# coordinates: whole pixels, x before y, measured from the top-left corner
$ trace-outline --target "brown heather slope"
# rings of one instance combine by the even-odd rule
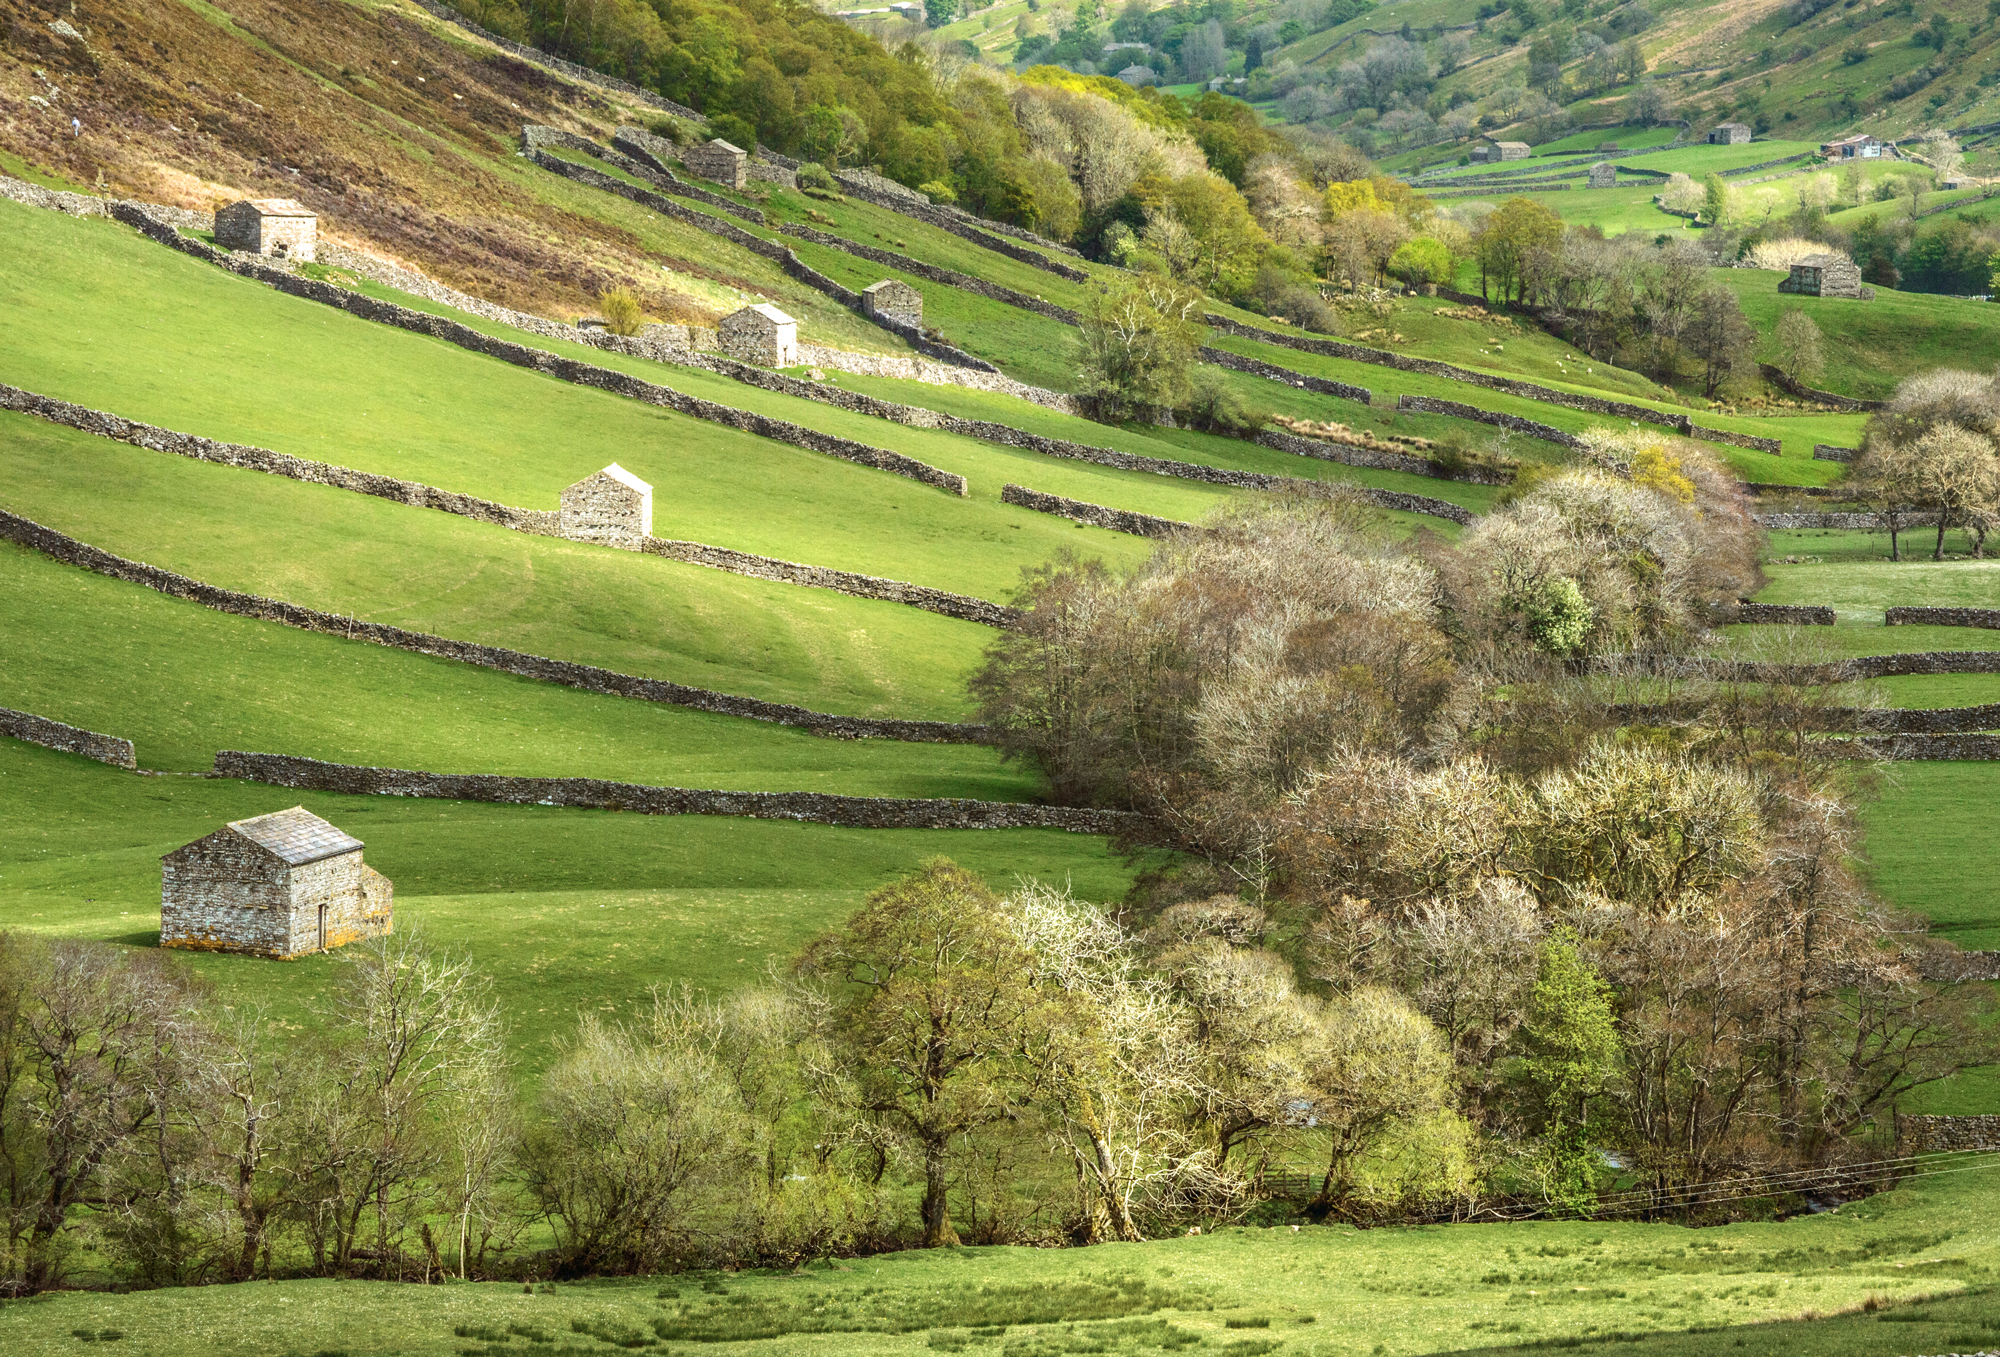
[[[608,286],[632,285],[657,316],[695,318],[716,308],[663,285],[659,263],[693,278],[798,305],[867,348],[892,347],[880,331],[864,336],[840,308],[797,286],[766,262],[685,229],[644,230],[578,210],[589,198],[514,157],[522,122],[540,122],[598,136],[646,111],[604,91],[579,87],[484,45],[400,0],[46,0],[0,0],[0,150],[66,185],[204,210],[243,196],[292,196],[316,210],[329,237],[407,262],[465,291],[526,310],[563,317],[591,309],[591,297]],[[58,21],[82,34],[72,39],[53,30]]]

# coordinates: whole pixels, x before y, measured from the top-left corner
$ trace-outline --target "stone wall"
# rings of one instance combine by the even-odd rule
[[[2000,610],[1988,609],[1911,606],[1899,606],[1885,609],[1884,625],[1924,625],[1987,628],[2000,628]]]
[[[811,268],[787,247],[759,238],[723,220],[686,208],[660,195],[539,150],[531,150],[528,154],[537,166],[586,185],[627,198],[671,218],[723,238],[779,263],[786,273],[902,338],[912,349],[931,357],[974,369],[998,372],[994,365],[958,349],[929,339],[920,329],[886,317],[867,315],[859,294]]]
[[[1923,736],[1978,735],[2000,727],[2000,703],[1969,707],[1929,709],[1828,707],[1811,714],[1808,727],[1820,732],[1855,732],[1872,736],[1893,735]],[[1685,702],[1660,704],[1618,704],[1610,708],[1619,720],[1643,725],[1700,721],[1712,709],[1708,703]],[[1900,755],[1907,758],[1947,758],[1955,755],[1919,752]],[[1920,750],[1931,747],[1920,743],[1910,748]]]
[[[800,707],[722,693],[616,671],[367,622],[251,594],[223,589],[159,568],[112,555],[22,517],[0,510],[0,538],[40,551],[56,560],[228,614],[275,622],[303,630],[449,660],[579,690],[788,725],[837,738],[883,738],[910,742],[987,743],[991,735],[984,727],[946,722],[872,719],[823,713]]]
[[[1633,655],[1594,657],[1586,665],[1597,672],[1655,673],[1745,682],[1803,682],[1826,683],[1884,678],[1907,675],[2000,673],[2000,651],[1950,651],[1942,652],[1914,652],[1858,657],[1818,664],[1795,664],[1735,660]]]
[[[1416,358],[1339,341],[1285,334],[1247,326],[1210,312],[1203,320],[1222,332],[1301,351],[1465,382],[1519,397],[1579,411],[1664,426],[1685,434],[1692,424],[1687,415],[1672,415],[1628,403],[1565,393],[1531,383],[1496,376],[1437,361]]]
[[[783,234],[891,267],[916,277],[941,283],[1047,317],[1072,326],[1080,324],[1081,318],[1076,312],[1021,292],[952,270],[932,265],[902,254],[864,245],[842,237],[793,223],[782,223],[777,229]]]
[[[1836,624],[1836,613],[1831,607],[1810,605],[1781,605],[1744,602],[1737,605],[1732,616],[1725,617],[1726,621],[1748,624],[1807,625],[1831,626]]]
[[[933,203],[920,194],[865,171],[835,171],[833,177],[843,190],[862,200],[920,220],[993,251],[1075,282],[1088,282],[1090,274],[994,234],[997,230],[1022,238],[1032,234]],[[1075,251],[1038,237],[1032,237],[1041,247],[1075,255]]]
[[[1451,468],[1429,459],[1385,449],[1361,447],[1267,428],[1255,439],[1259,444],[1292,454],[1361,467],[1390,470],[1462,483],[1489,485],[1505,485],[1512,483],[1512,473],[1498,468],[1476,467]]]
[[[1941,1116],[1937,1115],[1897,1115],[1896,1120],[1898,1154],[1905,1155],[1959,1151],[1976,1151],[2000,1148],[2000,1115]]]
[[[1918,958],[1918,970],[1922,978],[1930,981],[1952,983],[1973,983],[2000,980],[2000,951],[1984,950],[1967,951],[1941,948],[1937,951],[1921,954]]]
[[[214,775],[301,789],[528,805],[610,809],[653,815],[713,815],[795,820],[859,828],[1001,829],[1048,828],[1078,833],[1151,838],[1152,823],[1135,813],[958,799],[869,798],[804,792],[742,792],[661,787],[577,778],[533,778],[475,774],[458,775],[338,764],[284,755],[221,751],[215,756]]]
[[[97,733],[29,713],[0,708],[0,735],[128,769],[137,769],[135,748],[130,740]]]
[[[1406,394],[1398,397],[1396,410],[1404,412],[1437,414],[1481,422],[1571,449],[1581,449],[1586,445],[1576,436],[1551,426],[1517,416],[1486,410],[1459,402]]]
[[[1860,454],[1858,449],[1816,443],[1813,448],[1813,459],[1818,460],[1851,463]]]
[[[1373,395],[1368,389],[1335,380],[1310,376],[1210,346],[1203,346],[1198,351],[1198,360],[1217,366],[1258,376],[1290,386],[1369,404]]]
[[[1913,733],[1861,737],[1850,743],[1869,757],[1892,761],[2000,761],[2000,736],[1983,734],[1934,734]]]
[[[1886,523],[1882,515],[1870,512],[1814,511],[1755,513],[1752,518],[1767,529],[1816,529],[1886,530]],[[1936,514],[1910,511],[1904,514],[1898,530],[1911,531],[1936,526]]]
[[[256,447],[221,443],[147,425],[0,385],[0,408],[37,415],[52,422],[147,448],[259,471],[454,514],[531,534],[597,540],[582,532],[565,532],[560,511],[520,509],[424,485],[297,458]],[[1009,626],[1019,612],[986,600],[884,578],[796,563],[699,543],[643,537],[629,548],[743,575],[832,590],[866,598],[902,603],[940,614],[993,626]]]
[[[226,830],[189,844],[162,859],[161,948],[237,952],[275,957],[288,956],[292,950],[291,890],[286,867],[239,834]],[[358,850],[350,855],[359,863]]]
[[[1772,455],[1781,455],[1782,445],[1779,440],[1707,428],[1690,423],[1685,432],[1686,436],[1697,440],[1743,448],[1768,453]]]
[[[224,254],[154,219],[142,205],[113,204],[112,214],[160,242],[294,295],[328,304],[361,318],[420,333],[573,383],[605,390],[693,417],[897,474],[962,496],[969,493],[965,479],[899,454],[688,395],[636,377],[484,334],[456,322],[297,276],[258,259]]]
[[[1122,510],[1036,491],[1010,483],[1003,486],[1002,497],[1003,502],[1068,519],[1080,523],[1138,536],[1153,538],[1167,538],[1192,529],[1192,524],[1131,511]]]

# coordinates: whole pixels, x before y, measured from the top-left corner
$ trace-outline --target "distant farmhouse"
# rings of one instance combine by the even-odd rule
[[[1159,84],[1159,76],[1152,68],[1134,63],[1117,72],[1116,78],[1130,86],[1143,87]]]
[[[740,190],[745,187],[747,180],[747,152],[721,139],[713,139],[705,143],[685,148],[680,155],[683,163],[690,172],[706,179]]]
[[[291,199],[258,199],[233,202],[216,211],[214,228],[215,244],[225,249],[302,262],[316,262],[316,214]]]
[[[642,540],[652,534],[653,487],[615,462],[563,490],[560,497],[559,530],[562,537],[636,551],[642,549]]]
[[[717,327],[720,346],[726,354],[742,361],[769,367],[791,366],[800,362],[796,320],[770,303],[760,303],[742,309],[722,319]]]
[[[393,893],[391,882],[363,863],[363,843],[301,807],[236,821],[162,857],[161,947],[232,952],[290,959],[392,931]]]
[[[1489,163],[1527,159],[1531,149],[1527,143],[1514,141],[1489,141],[1474,146],[1468,156],[1472,163]]]
[[[1782,293],[1873,300],[1874,289],[1863,284],[1858,267],[1846,256],[1830,253],[1812,254],[1791,266],[1789,276],[1778,283],[1778,290]]]
[[[1719,124],[1708,133],[1706,138],[1707,144],[1741,144],[1750,142],[1753,137],[1753,128],[1738,122],[1725,122]]]
[[[1820,155],[1828,159],[1869,159],[1882,157],[1885,153],[1885,145],[1878,139],[1866,133],[1857,135],[1820,145]]]

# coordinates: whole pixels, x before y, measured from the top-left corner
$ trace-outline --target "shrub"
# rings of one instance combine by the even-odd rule
[[[1389,261],[1390,273],[1413,285],[1450,283],[1454,273],[1454,262],[1449,248],[1433,237],[1421,236],[1404,243],[1395,250]]]
[[[613,334],[627,336],[637,335],[646,323],[645,313],[637,297],[629,289],[617,288],[601,293],[597,299],[608,329]]]
[[[923,193],[935,203],[948,205],[957,203],[957,194],[948,183],[932,180],[919,185],[919,191]]]
[[[1842,254],[1823,242],[1799,237],[1784,237],[1776,239],[1758,241],[1750,245],[1747,257],[1753,268],[1784,271],[1813,254]]]
[[[827,167],[817,162],[804,162],[796,172],[796,182],[801,190],[811,193],[834,194],[837,190],[837,185]]]

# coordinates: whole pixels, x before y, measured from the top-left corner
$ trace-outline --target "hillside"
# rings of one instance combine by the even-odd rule
[[[1833,625],[1772,625],[1707,594],[1651,600],[1699,617],[1675,662],[1885,660],[1866,684],[1763,671],[1718,682],[1716,704],[1802,691],[1836,709],[1786,732],[1814,783],[1843,896],[1814,925],[1885,929],[1816,973],[1839,1020],[1880,945],[2000,947],[1989,808],[2000,785],[2000,589],[1965,522],[1905,528],[1900,562],[1866,520],[1745,516],[1824,506],[1870,416],[1851,401],[1698,400],[1686,380],[1596,358],[1526,310],[1478,303],[1471,260],[1443,288],[1339,292],[1238,221],[1218,121],[1047,75],[955,113],[900,68],[870,103],[857,82],[880,53],[828,18],[775,8],[624,9],[564,53],[640,79],[777,156],[814,148],[806,93],[865,112],[874,164],[914,128],[953,128],[943,192],[917,200],[845,167],[725,185],[698,174],[686,113],[499,47],[407,0],[82,3],[60,15],[13,0],[0,77],[0,713],[0,881],[0,1002],[58,940],[143,978],[189,977],[175,1021],[266,1024],[283,1076],[371,1046],[331,1035],[365,947],[272,958],[162,949],[162,856],[231,822],[299,804],[355,837],[395,890],[396,934],[462,957],[477,981],[488,1096],[411,1133],[428,1166],[372,1196],[383,1232],[330,1262],[314,1196],[348,1169],[247,1170],[279,1225],[259,1256],[238,1207],[205,1214],[170,1263],[132,1216],[0,1185],[33,1249],[0,1245],[0,1283],[56,1257],[60,1285],[0,1302],[0,1349],[38,1354],[111,1341],[134,1353],[467,1354],[613,1351],[1215,1353],[1228,1357],[1463,1351],[1946,1351],[1984,1343],[1996,1315],[1990,1152],[1919,1158],[1899,1117],[2000,1113],[1990,1041],[1840,1127],[1839,1155],[1793,1176],[1760,1123],[1755,1159],[1640,1209],[1649,1169],[1592,1158],[1593,1220],[1546,1192],[1512,1127],[1475,1147],[1450,1047],[1433,1051],[1439,1102],[1389,1120],[1409,1139],[1352,1153],[1368,1201],[1307,1207],[1334,1138],[1294,1100],[1288,1029],[1251,1030],[1227,1079],[1280,1087],[1214,1146],[1157,1150],[1140,1115],[1132,1160],[1172,1187],[1149,1242],[1101,1243],[1075,1211],[1091,1158],[997,1076],[948,1145],[961,1244],[910,1249],[933,1189],[915,1142],[813,1119],[875,1072],[824,1073],[826,1021],[782,1016],[715,1079],[663,1060],[612,1117],[659,1115],[661,1164],[738,1133],[713,1109],[747,1089],[772,1130],[760,1153],[676,1179],[647,1268],[575,1263],[571,1216],[512,1209],[617,1139],[549,1110],[604,1032],[722,1031],[723,1014],[837,1000],[809,956],[866,905],[895,927],[910,873],[943,856],[1003,893],[1049,882],[1187,969],[1131,983],[1134,1013],[1201,991],[1217,1029],[1277,992],[1328,1029],[1389,989],[1285,965],[1334,917],[1282,896],[1280,853],[1218,851],[1004,750],[989,679],[1051,576],[1114,585],[1274,508],[1336,527],[1209,600],[1186,578],[1104,658],[1080,643],[1051,672],[1165,672],[1253,616],[1289,572],[1332,589],[1366,562],[1370,651],[1301,627],[1217,745],[1232,756],[1321,662],[1377,721],[1387,686],[1471,675],[1482,662],[1387,609],[1406,582],[1436,614],[1454,556],[1615,433],[1653,436],[1668,469],[1596,475],[1635,509],[1594,589],[1736,568],[1757,603],[1830,608]],[[1054,109],[1143,141],[1159,161],[1049,240],[1019,197],[983,216],[944,212],[989,130],[1048,135]],[[1806,298],[1826,335],[1825,390],[1870,400],[1932,366],[2000,364],[1994,308],[1886,288],[1872,303]],[[1103,306],[1186,286],[1185,385],[1155,402],[1088,398]],[[1054,1020],[985,1060],[1026,1063],[1045,1049],[1092,1071],[1155,1057],[1102,1038],[1083,946]],[[271,194],[315,212],[323,250],[313,263],[217,250],[216,206]],[[1589,695],[1611,714],[1598,750],[1678,758],[1697,737],[1619,705],[1694,691],[1685,674],[1633,670]],[[1173,264],[1171,232],[1113,250],[1127,195],[1226,218],[1252,258]],[[1684,4],[1643,30],[1662,58],[1766,40],[1777,11]],[[1976,1048],[1992,983],[1908,968],[1884,994]],[[1666,218],[1642,183],[1539,194],[1565,221],[1650,236]],[[1537,676],[1579,676],[1608,649],[1577,644],[1446,715],[1532,727]],[[694,88],[696,38],[755,21],[739,55],[824,37],[826,50]],[[798,362],[750,361],[716,323],[756,299],[798,320]],[[565,492],[613,464],[650,488],[644,528],[596,523]],[[426,1195],[482,1132],[520,1151],[452,1216]],[[340,1136],[297,1078],[279,1088],[271,1162]],[[1660,150],[1634,162],[1702,175],[1800,153],[1799,140]],[[1769,270],[1711,268],[1699,276],[1738,299],[1765,355],[1784,307]],[[1389,7],[1272,46],[1267,59],[1339,63]],[[198,1133],[169,1081],[126,1106],[169,1158]],[[1442,165],[1424,182],[1447,208],[1514,196],[1497,167]],[[1483,973],[1531,987],[1575,937],[1567,921]],[[1501,81],[1521,54],[1496,10],[1456,79]],[[854,294],[888,280],[921,298],[922,325],[874,317]],[[553,11],[491,3],[474,17],[513,37],[548,37]],[[1790,839],[1712,888],[1733,901],[1777,879]],[[1099,673],[1089,694],[1119,730],[1156,720]],[[1049,957],[1015,937],[980,982],[1005,986]],[[1691,757],[1643,790],[1644,820],[1707,770]],[[1406,0],[1394,17],[1480,24],[1470,0]],[[1468,896],[1508,928],[1526,871]],[[1329,858],[1361,802],[1316,812]],[[580,328],[632,289],[641,324]],[[918,1021],[916,1047],[955,1038],[959,1010]],[[203,1071],[237,1068],[200,1034],[179,1039]],[[1656,898],[1655,922],[1697,918],[1694,891]],[[1000,6],[955,22],[984,37],[1026,9]],[[132,741],[130,764],[93,741],[23,716]],[[791,1213],[735,1240],[764,1193]],[[0,1090],[0,1131],[44,1126]],[[1185,959],[1275,939],[1205,974]],[[1313,758],[1348,757],[1316,726],[1296,738]],[[1559,785],[1537,767],[1509,815]],[[1910,605],[1972,610],[1889,626]],[[205,1159],[191,1194],[229,1179]]]

